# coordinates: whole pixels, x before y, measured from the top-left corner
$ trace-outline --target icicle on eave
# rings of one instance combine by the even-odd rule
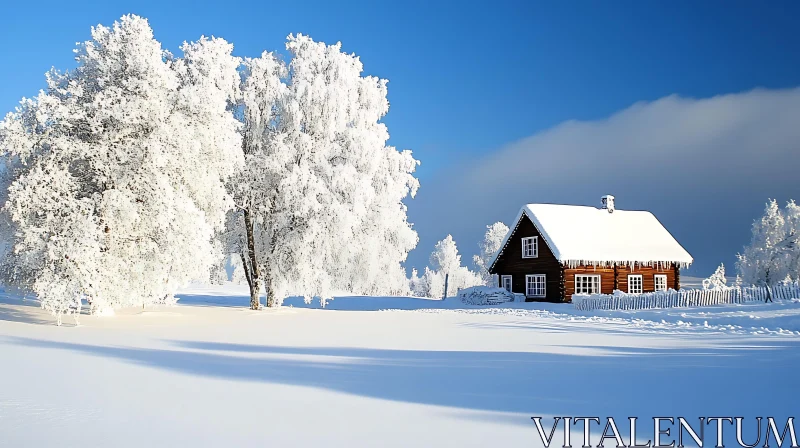
[[[691,262],[677,261],[654,260],[650,261],[626,260],[589,260],[568,259],[559,261],[569,269],[575,269],[580,267],[609,268],[615,266],[629,267],[635,270],[637,266],[642,267],[650,267],[662,270],[670,268],[675,264],[681,269],[687,269],[691,264]]]

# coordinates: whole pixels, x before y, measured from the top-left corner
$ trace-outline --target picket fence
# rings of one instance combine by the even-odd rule
[[[733,304],[757,301],[765,301],[768,296],[775,300],[800,298],[800,283],[786,283],[768,287],[763,286],[730,287],[706,290],[698,289],[686,289],[637,294],[620,293],[610,294],[574,295],[572,301],[575,308],[582,311],[601,310],[636,310],[681,307],[693,307],[726,304]]]

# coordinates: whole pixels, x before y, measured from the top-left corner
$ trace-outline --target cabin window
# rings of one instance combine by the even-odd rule
[[[643,293],[643,282],[642,275],[628,275],[628,293],[639,294]]]
[[[657,291],[666,291],[667,289],[667,276],[662,274],[658,275],[654,275],[654,284],[655,285],[654,290]]]
[[[536,274],[534,275],[526,275],[526,297],[546,297],[546,276],[543,274]]]
[[[575,275],[575,294],[599,294],[601,291],[601,286],[600,275]]]
[[[501,278],[501,287],[509,292],[513,292],[512,289],[512,276],[510,275],[502,275]]]
[[[538,237],[527,237],[522,239],[522,258],[534,258],[538,257]]]

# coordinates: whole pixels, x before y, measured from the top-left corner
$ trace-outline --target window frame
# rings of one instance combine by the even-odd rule
[[[600,274],[575,274],[573,279],[574,283],[574,294],[602,294],[602,279]],[[593,288],[596,284],[597,290],[594,292],[580,292],[579,283],[579,278],[582,277],[596,279],[596,282],[592,281],[588,282]]]
[[[629,294],[641,294],[644,292],[643,283],[643,274],[628,274],[627,279],[627,289]],[[633,291],[631,284],[631,278],[638,279],[639,285],[638,291]]]
[[[667,276],[666,274],[655,274],[654,277],[654,291],[656,292],[665,291],[669,289],[668,287]],[[663,278],[663,289],[659,289],[659,284],[658,280]]]
[[[527,274],[525,277],[525,296],[531,298],[545,298],[547,293],[546,282],[546,274]],[[540,287],[541,285],[541,294],[529,294],[529,278],[540,278],[541,280]],[[534,286],[537,284],[534,282]]]
[[[538,258],[538,236],[533,236],[531,237],[524,237],[520,240],[522,240],[522,259]],[[529,240],[533,240],[532,247],[532,255],[528,255],[526,251],[527,247],[525,242]]]
[[[501,275],[500,278],[500,288],[502,288],[507,290],[509,292],[513,293],[513,276],[511,275]],[[509,279],[510,285],[510,289],[505,288],[504,283],[504,282],[506,278]]]

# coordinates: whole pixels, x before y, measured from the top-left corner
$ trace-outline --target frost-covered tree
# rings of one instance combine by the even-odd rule
[[[425,297],[427,294],[427,288],[424,281],[424,277],[420,277],[416,268],[413,268],[411,275],[409,279],[409,291],[412,296],[417,297]]]
[[[430,256],[430,267],[426,268],[422,281],[425,286],[426,296],[433,298],[444,297],[445,281],[447,281],[447,296],[455,296],[458,290],[465,288],[482,284],[480,276],[461,264],[461,257],[458,251],[456,244],[451,235],[438,242]]]
[[[436,243],[434,250],[430,256],[429,262],[433,270],[437,271],[441,271],[445,273],[451,273],[457,271],[461,266],[461,257],[458,251],[457,246],[452,236],[448,234],[446,238]]]
[[[505,237],[509,230],[508,226],[501,222],[497,222],[488,226],[484,238],[479,244],[479,255],[473,256],[473,261],[477,269],[477,272],[486,286],[497,286],[496,276],[489,273],[489,270],[492,259],[499,249]]]
[[[362,64],[356,56],[343,53],[340,46],[314,42],[308,36],[290,36],[286,45],[292,59],[287,66],[270,53],[245,61],[242,83],[242,100],[239,112],[244,126],[243,150],[246,160],[245,169],[231,185],[237,202],[237,241],[251,290],[251,308],[258,308],[258,291],[262,281],[267,294],[267,306],[273,306],[290,294],[326,297],[335,289],[372,293],[408,291],[408,283],[400,264],[417,242],[417,236],[406,219],[405,197],[416,192],[419,183],[412,175],[418,163],[408,151],[399,151],[386,145],[389,135],[386,126],[379,120],[388,112],[387,81],[362,74]]]
[[[791,200],[782,211],[774,199],[767,203],[764,215],[753,224],[751,242],[738,257],[737,263],[738,277],[740,281],[746,284],[771,285],[784,280],[798,281],[800,277],[800,208]]]
[[[725,271],[724,264],[720,264],[712,275],[702,281],[703,289],[718,289],[725,288],[727,280],[725,276]]]
[[[407,221],[406,207],[402,200],[410,194],[414,196],[419,182],[411,175],[417,164],[409,151],[398,152],[394,148],[386,146],[373,153],[373,166],[369,169],[370,173],[364,181],[374,188],[374,195],[366,201],[370,205],[357,213],[359,225],[354,228],[354,239],[347,242],[341,254],[346,255],[335,265],[340,267],[334,281],[334,286],[338,289],[360,294],[377,295],[403,295],[409,292],[404,269],[402,265],[410,251],[416,247],[418,240],[417,234]]]
[[[243,169],[229,181],[229,188],[234,198],[236,207],[229,215],[223,241],[229,252],[238,256],[245,279],[248,283],[251,297],[250,308],[256,309],[260,308],[259,294],[263,280],[261,273],[264,268],[261,256],[267,251],[264,240],[265,220],[270,220],[278,208],[277,191],[280,180],[277,176],[275,164],[286,163],[289,156],[281,144],[284,137],[281,132],[282,121],[278,111],[288,95],[288,90],[282,79],[288,73],[285,65],[271,53],[264,52],[259,58],[248,58],[244,60],[240,84],[240,99],[235,113],[242,123],[242,134],[241,151],[245,161]]]
[[[3,217],[11,244],[2,261],[5,281],[35,292],[41,298],[43,307],[60,316],[80,293],[90,296],[94,307],[107,308],[171,301],[176,287],[193,279],[207,279],[222,250],[213,235],[224,227],[226,213],[233,204],[223,182],[242,165],[240,127],[228,108],[239,84],[238,59],[231,55],[232,46],[221,39],[205,39],[182,45],[184,56],[178,59],[162,49],[145,19],[129,14],[110,27],[98,26],[92,29],[92,39],[77,48],[77,69],[63,73],[53,71],[47,75],[47,88],[34,99],[26,99],[0,124],[0,145],[5,163]]]
[[[787,254],[786,266],[788,271],[786,280],[795,281],[800,281],[800,207],[791,199],[784,208],[783,213],[786,224],[786,235],[784,244]]]

